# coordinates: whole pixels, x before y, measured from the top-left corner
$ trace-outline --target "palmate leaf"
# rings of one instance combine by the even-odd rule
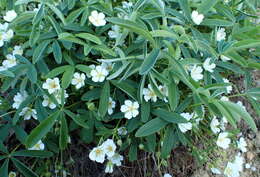
[[[0,176],[3,177],[8,177],[8,173],[9,159],[6,159],[2,165],[0,167]]]
[[[24,164],[22,162],[15,158],[11,158],[11,160],[15,166],[24,176],[29,177],[37,177],[39,176],[35,173]]]

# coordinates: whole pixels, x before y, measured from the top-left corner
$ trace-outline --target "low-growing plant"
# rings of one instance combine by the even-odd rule
[[[160,166],[165,165],[173,149],[179,146],[187,146],[199,163],[208,162],[210,154],[216,149],[227,149],[232,144],[243,152],[246,152],[246,143],[242,138],[237,142],[236,137],[240,132],[237,126],[241,118],[253,131],[257,131],[256,124],[241,102],[235,103],[231,101],[233,97],[245,97],[250,103],[260,117],[259,106],[260,88],[255,88],[252,81],[252,71],[260,69],[259,56],[259,18],[257,14],[258,0],[241,1],[237,0],[134,0],[127,2],[104,0],[0,0],[0,59],[3,63],[0,67],[1,88],[0,123],[0,177],[7,177],[10,170],[17,170],[26,177],[45,176],[55,176],[48,171],[39,169],[41,162],[38,158],[32,164],[25,159],[31,157],[42,158],[51,157],[60,159],[62,165],[62,153],[73,141],[81,141],[86,144],[96,144],[89,154],[90,159],[99,163],[106,163],[105,172],[112,173],[114,166],[120,166],[127,157],[131,161],[138,160],[138,151],[154,152],[159,162],[158,171],[161,176]],[[242,160],[228,163],[224,172],[226,176],[239,175],[239,165]],[[229,77],[234,76],[244,76],[243,92],[239,91],[242,86],[231,83]],[[212,164],[214,173],[221,172]],[[197,147],[198,141],[203,146]],[[8,175],[16,175],[13,171]]]

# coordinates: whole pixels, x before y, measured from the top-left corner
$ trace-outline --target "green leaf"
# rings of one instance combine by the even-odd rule
[[[160,109],[156,109],[152,111],[152,115],[153,114],[159,117],[165,121],[172,123],[187,123],[187,120],[180,115],[176,113],[172,112],[170,112],[166,110],[159,108]]]
[[[37,177],[39,176],[35,173],[24,164],[17,159],[13,158],[11,158],[12,161],[15,166],[24,176],[29,177]]]
[[[201,25],[210,26],[233,26],[234,24],[234,22],[225,20],[217,19],[205,19],[201,24]]]
[[[139,73],[139,74],[143,75],[148,73],[152,68],[156,62],[159,57],[160,51],[160,49],[156,48],[155,47],[146,59],[145,58],[140,68]]]
[[[177,85],[174,80],[168,85],[167,84],[168,92],[168,100],[170,105],[171,111],[174,111],[178,105],[179,99],[179,91]]]
[[[53,50],[53,54],[56,62],[58,64],[60,64],[62,60],[62,53],[61,48],[58,42],[58,41],[55,40],[52,45]]]
[[[74,72],[75,68],[71,66],[67,68],[62,77],[62,80],[61,85],[64,90],[65,89],[69,86],[73,77]]]
[[[101,93],[101,89],[100,88],[97,88],[93,89],[83,94],[81,98],[82,101],[90,101],[95,100],[99,98],[100,98]]]
[[[162,158],[167,158],[174,146],[176,146],[178,142],[178,137],[172,126],[169,126],[166,130],[164,139],[163,140],[163,144],[162,148],[161,153]]]
[[[141,35],[149,41],[150,41],[155,48],[156,44],[155,41],[152,36],[149,32],[149,31],[146,30],[141,27],[136,23],[132,21],[128,20],[126,20],[118,18],[113,17],[111,18],[106,18],[107,21],[117,25],[121,26]]]
[[[6,159],[2,165],[0,169],[0,176],[3,177],[8,177],[8,173],[9,159]]]
[[[210,9],[216,5],[219,0],[203,0],[202,4],[199,6],[198,11],[201,13],[206,14]]]
[[[64,73],[67,69],[71,67],[70,65],[65,65],[63,66],[57,67],[48,73],[45,77],[46,78],[52,78],[60,74]]]
[[[1,139],[0,141],[0,151],[7,154],[9,153],[7,149],[4,145]]]
[[[12,156],[25,157],[31,157],[44,158],[48,158],[54,155],[53,154],[53,153],[49,151],[37,150],[19,150],[21,151],[17,151],[11,154]]]
[[[221,104],[227,108],[231,111],[234,111],[237,115],[238,116],[239,116],[247,122],[247,123],[254,132],[257,132],[257,128],[253,118],[250,115],[245,109],[237,104],[230,102],[224,101],[220,101],[220,105]]]
[[[101,92],[101,94],[100,98],[98,111],[102,118],[103,117],[105,116],[108,109],[109,103],[110,92],[110,88],[109,81],[106,81]]]
[[[177,39],[180,37],[178,35],[172,32],[171,32],[164,30],[155,30],[150,32],[153,37],[163,37],[168,38]]]
[[[142,137],[150,135],[157,132],[163,128],[168,124],[167,122],[159,118],[154,118],[156,119],[153,119],[148,122],[142,126],[138,129],[135,135],[137,137]]]
[[[32,58],[33,64],[34,64],[38,62],[43,56],[45,50],[49,44],[50,42],[50,40],[46,40],[42,42],[36,47],[36,49],[34,51],[33,56],[33,60]]]
[[[15,77],[14,73],[10,71],[6,70],[2,71],[0,71],[0,76],[3,75],[1,76],[11,77]]]
[[[100,38],[96,36],[89,33],[78,33],[80,34],[76,34],[76,36],[90,41],[95,43],[99,45],[103,44],[101,43],[103,42],[99,39]]]
[[[44,7],[45,7],[43,3],[40,8],[37,12],[33,19],[32,23],[33,25],[37,24],[43,19],[44,15]]]
[[[89,129],[89,127],[87,123],[86,123],[84,119],[83,119],[79,116],[75,114],[68,110],[64,110],[65,114],[69,116],[75,123],[84,128]]]
[[[115,52],[111,49],[108,47],[104,45],[97,45],[93,46],[93,49],[97,50],[101,52],[105,52],[104,53],[115,57],[116,56],[117,56]]]
[[[64,25],[66,25],[66,21],[62,12],[55,6],[51,4],[47,3],[45,4],[59,17],[63,24]]]
[[[250,48],[256,47],[260,45],[260,40],[252,39],[247,39],[243,40],[236,42],[233,46],[234,49],[237,50],[245,49]]]
[[[144,122],[144,123],[148,121],[150,114],[150,104],[151,103],[147,102],[144,101],[141,105],[141,121]]]
[[[60,111],[58,111],[52,114],[47,118],[40,123],[37,127],[33,129],[29,136],[27,137],[26,141],[26,145],[29,149],[30,148],[33,146],[47,134],[53,126],[55,122],[59,116],[60,115]]]
[[[88,66],[86,65],[79,64],[75,66],[76,68],[77,69],[81,71],[87,73],[85,74],[89,74],[90,73],[92,69]]]
[[[61,150],[63,150],[67,147],[68,141],[68,127],[66,119],[64,115],[64,113],[62,113],[60,114],[61,118],[61,124],[60,131],[59,142],[59,146]]]
[[[131,85],[127,82],[125,81],[111,80],[111,82],[112,84],[120,89],[135,100],[137,100],[137,90]]]
[[[245,93],[250,96],[254,99],[256,100],[260,100],[260,87],[255,87],[257,88],[252,88],[247,90]]]
[[[190,16],[191,12],[190,9],[188,2],[188,0],[178,0],[178,2],[180,6],[180,7],[182,10],[185,16],[189,21],[191,17]]]

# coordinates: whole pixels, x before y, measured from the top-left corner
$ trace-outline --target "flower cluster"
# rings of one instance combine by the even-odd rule
[[[101,144],[101,145],[94,148],[93,148],[89,154],[89,158],[93,161],[95,161],[99,163],[104,163],[105,159],[109,160],[108,161],[106,164],[106,167],[105,172],[108,173],[112,173],[114,165],[119,166],[121,166],[121,161],[123,161],[123,156],[122,156],[116,152],[116,145],[112,139],[108,139]]]

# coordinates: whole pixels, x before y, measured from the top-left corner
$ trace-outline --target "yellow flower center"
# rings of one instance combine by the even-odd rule
[[[95,152],[97,156],[101,155],[103,151],[100,149],[96,149]]]
[[[109,152],[113,152],[113,147],[112,146],[108,146],[107,149]]]
[[[51,82],[50,84],[50,88],[52,88],[53,89],[58,87],[58,86],[55,82]]]

